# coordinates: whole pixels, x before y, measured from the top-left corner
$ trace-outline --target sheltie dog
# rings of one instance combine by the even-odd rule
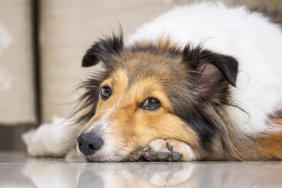
[[[82,83],[85,92],[81,97],[82,105],[79,111],[81,115],[76,124],[71,124],[67,120],[57,124],[41,126],[38,130],[27,133],[24,137],[30,156],[64,156],[73,148],[71,153],[87,161],[103,162],[112,161],[135,161],[139,160],[158,161],[226,160],[282,160],[282,136],[281,127],[282,123],[280,119],[282,107],[282,29],[260,13],[250,12],[245,7],[233,8],[228,8],[221,4],[202,3],[189,6],[177,7],[167,12],[141,27],[124,42],[122,33],[97,41],[85,54],[82,61],[82,67],[96,66],[100,61],[104,66],[104,71],[97,72],[88,80]]]

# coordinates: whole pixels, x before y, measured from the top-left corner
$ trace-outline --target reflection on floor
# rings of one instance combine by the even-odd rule
[[[0,153],[0,188],[24,187],[27,188],[31,187],[46,188],[73,188],[102,187],[107,188],[118,187],[122,188],[157,187],[191,187],[202,188],[238,187],[242,188],[259,187],[281,187],[282,183],[282,162],[196,162],[174,163],[146,163],[142,162],[122,163],[68,163],[61,159],[38,159],[28,158],[22,153]]]

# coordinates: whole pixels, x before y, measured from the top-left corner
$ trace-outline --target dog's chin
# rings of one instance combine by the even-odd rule
[[[141,155],[133,154],[135,155],[130,154],[125,156],[117,154],[109,154],[103,155],[99,154],[95,154],[87,156],[83,155],[80,151],[76,151],[78,152],[80,157],[85,159],[88,162],[101,162],[99,163],[108,162],[126,162],[139,161],[141,157]]]
[[[89,162],[103,162],[101,163],[106,162],[119,162],[124,161],[124,158],[120,156],[116,155],[108,156],[98,156],[97,154],[97,157],[94,153],[94,155],[88,156],[85,157],[86,161]]]

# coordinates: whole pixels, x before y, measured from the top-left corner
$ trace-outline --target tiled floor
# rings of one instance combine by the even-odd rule
[[[233,188],[268,187],[274,188],[282,187],[282,162],[198,162],[176,163],[143,163],[139,162],[127,163],[67,163],[62,159],[38,159],[28,158],[22,153],[6,153],[0,152],[0,188],[27,188],[31,187],[50,188],[74,188],[79,187],[83,188],[116,187],[122,188],[157,187],[218,188],[222,187],[224,188],[235,187]]]

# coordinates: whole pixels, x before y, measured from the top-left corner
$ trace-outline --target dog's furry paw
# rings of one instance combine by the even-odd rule
[[[27,151],[29,155],[36,157],[41,157],[45,156],[52,157],[60,157],[65,156],[70,149],[75,146],[77,137],[81,130],[81,126],[75,124],[69,119],[64,118],[54,117],[52,122],[43,124],[36,129],[23,134],[22,138],[27,147]]]
[[[143,151],[143,155],[147,160],[152,161],[188,161],[195,160],[195,154],[192,149],[189,145],[183,142],[173,139],[158,139],[151,141],[148,145]]]

